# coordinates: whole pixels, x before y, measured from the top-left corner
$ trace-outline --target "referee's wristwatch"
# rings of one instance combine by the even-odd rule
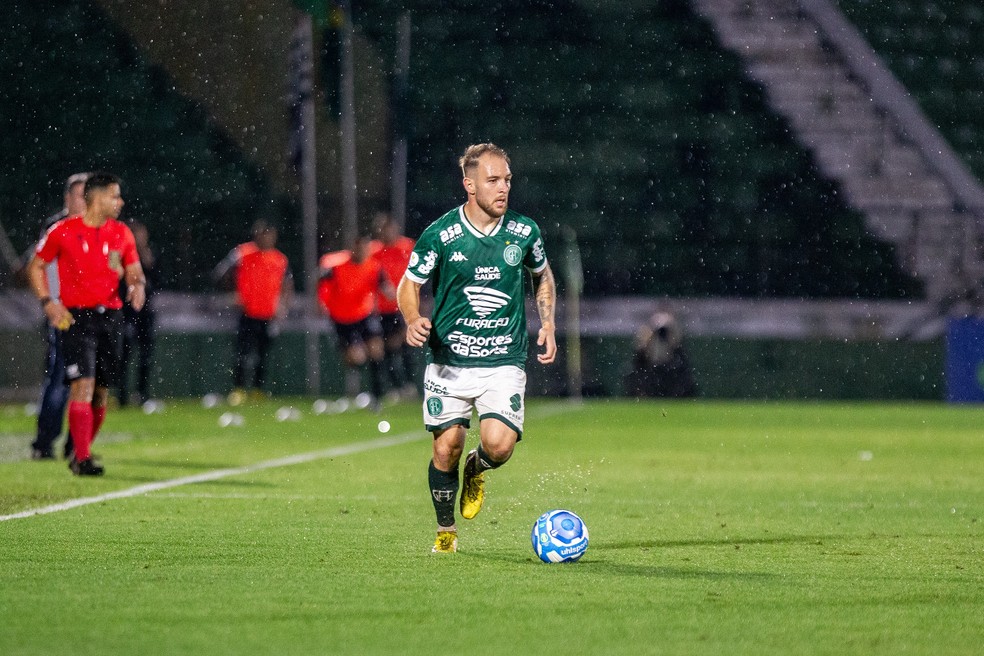
[[[53,300],[51,296],[44,296],[39,299],[39,300],[41,307],[44,308],[46,307],[48,303],[52,302]]]

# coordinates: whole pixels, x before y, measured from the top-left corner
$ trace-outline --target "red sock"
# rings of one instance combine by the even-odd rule
[[[69,431],[73,441],[75,457],[78,462],[90,458],[90,449],[94,418],[92,404],[83,402],[73,401],[69,403],[68,414]]]
[[[91,441],[94,442],[102,425],[106,415],[107,406],[98,406],[92,405],[93,419],[93,424]]]

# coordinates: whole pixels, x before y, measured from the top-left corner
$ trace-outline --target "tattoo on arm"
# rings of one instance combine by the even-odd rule
[[[548,265],[540,274],[536,279],[537,285],[535,295],[537,308],[540,318],[541,324],[547,324],[554,325],[555,321],[556,289],[555,283],[552,271]]]

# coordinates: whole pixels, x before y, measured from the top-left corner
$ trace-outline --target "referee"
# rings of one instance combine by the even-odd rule
[[[128,227],[117,219],[123,207],[119,177],[109,173],[100,172],[89,175],[84,188],[86,207],[83,215],[64,219],[53,225],[39,243],[28,269],[29,280],[50,324],[58,328],[69,387],[68,421],[75,454],[69,464],[71,471],[80,476],[102,475],[105,468],[93,461],[90,447],[105,418],[108,388],[115,384],[118,371],[120,314],[122,303],[119,292],[119,280],[125,279],[127,300],[138,311],[145,302],[145,281],[133,235]],[[44,266],[57,258],[61,300],[53,300],[44,274]]]

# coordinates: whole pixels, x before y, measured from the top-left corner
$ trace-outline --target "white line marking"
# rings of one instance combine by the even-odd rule
[[[429,433],[413,432],[389,437],[348,444],[323,450],[279,458],[241,467],[216,470],[196,475],[157,482],[95,496],[73,499],[60,503],[7,515],[0,515],[0,522],[21,519],[63,511],[116,499],[129,498],[158,491],[198,483],[209,482],[232,476],[247,474],[268,469],[307,463],[317,460],[336,457],[399,445],[432,437]],[[581,410],[582,405],[559,402],[547,405],[536,409],[533,413],[539,418],[567,411]]]
[[[231,476],[248,474],[268,469],[307,463],[317,460],[336,457],[399,445],[432,437],[429,433],[413,432],[390,437],[349,444],[318,451],[294,455],[241,467],[216,470],[196,475],[156,482],[95,496],[73,499],[60,503],[7,515],[0,515],[0,522],[53,513],[116,499],[129,498],[153,492],[196,483],[210,482]]]

